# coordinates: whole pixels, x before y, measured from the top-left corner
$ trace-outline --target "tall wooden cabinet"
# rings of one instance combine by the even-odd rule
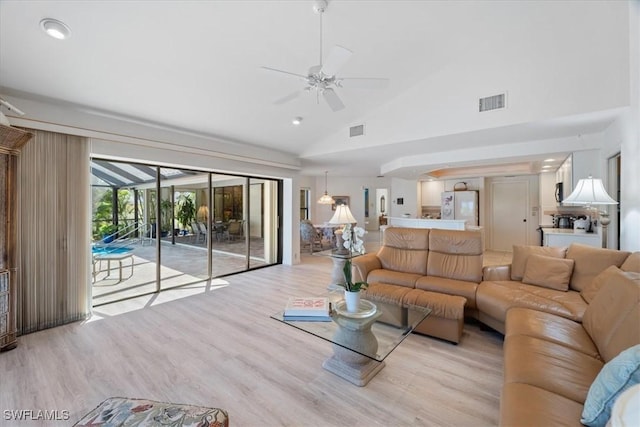
[[[17,291],[17,260],[16,247],[17,229],[16,225],[17,211],[16,189],[17,163],[17,156],[22,146],[32,138],[32,134],[24,130],[0,124],[0,351],[8,350],[16,347],[17,343],[16,334],[17,330],[16,317]]]

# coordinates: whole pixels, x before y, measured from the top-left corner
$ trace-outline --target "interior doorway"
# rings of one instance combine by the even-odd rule
[[[529,181],[497,181],[491,183],[491,250],[512,252],[513,245],[526,245],[528,241],[528,234],[527,214],[529,210],[528,202],[529,198]]]
[[[373,218],[372,217],[372,222],[375,223],[375,230],[379,229],[381,225],[387,225],[387,221],[386,218],[388,215],[389,198],[388,189],[384,188],[380,188],[375,190],[375,199],[370,202],[374,205],[372,210],[375,214]]]
[[[619,153],[608,159],[607,172],[608,172],[607,187],[607,193],[619,203],[616,205],[603,205],[599,206],[599,210],[603,210],[607,211],[609,215],[610,223],[607,227],[605,247],[613,249],[620,249],[620,191],[621,154]]]

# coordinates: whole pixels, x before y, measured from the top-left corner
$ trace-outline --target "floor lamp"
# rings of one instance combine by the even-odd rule
[[[568,203],[581,205],[585,205],[585,209],[589,209],[594,205],[613,205],[619,203],[609,196],[604,187],[601,179],[595,179],[590,176],[586,179],[580,179],[574,190],[567,198],[563,200],[563,204]],[[602,227],[603,241],[603,247],[607,248],[607,227],[610,222],[608,211],[599,211],[595,207],[594,210],[599,214]]]

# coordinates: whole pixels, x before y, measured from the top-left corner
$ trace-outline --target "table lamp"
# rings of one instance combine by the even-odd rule
[[[344,204],[336,206],[336,211],[328,223],[332,224],[337,224],[342,225],[349,224],[354,225],[358,222],[353,216],[348,206]],[[337,245],[336,253],[345,254],[349,253],[348,249],[344,248],[344,240],[342,235],[343,231],[341,230],[336,230],[335,233]]]
[[[591,175],[586,179],[580,179],[573,191],[567,198],[563,200],[563,204],[568,203],[584,205],[586,209],[591,209],[591,205],[609,205],[618,204],[618,202],[609,196],[604,187],[601,179],[594,179]],[[604,247],[607,248],[607,226],[610,222],[609,216],[607,211],[599,211],[593,208],[600,217],[600,222],[603,228],[603,235]]]

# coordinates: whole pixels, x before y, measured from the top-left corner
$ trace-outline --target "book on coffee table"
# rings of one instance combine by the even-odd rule
[[[283,315],[286,320],[315,320],[322,320],[330,321],[330,304],[328,298],[324,297],[290,297],[284,310]]]
[[[329,322],[333,319],[329,316],[291,316],[283,315],[283,320],[286,321],[295,321],[318,322]]]

